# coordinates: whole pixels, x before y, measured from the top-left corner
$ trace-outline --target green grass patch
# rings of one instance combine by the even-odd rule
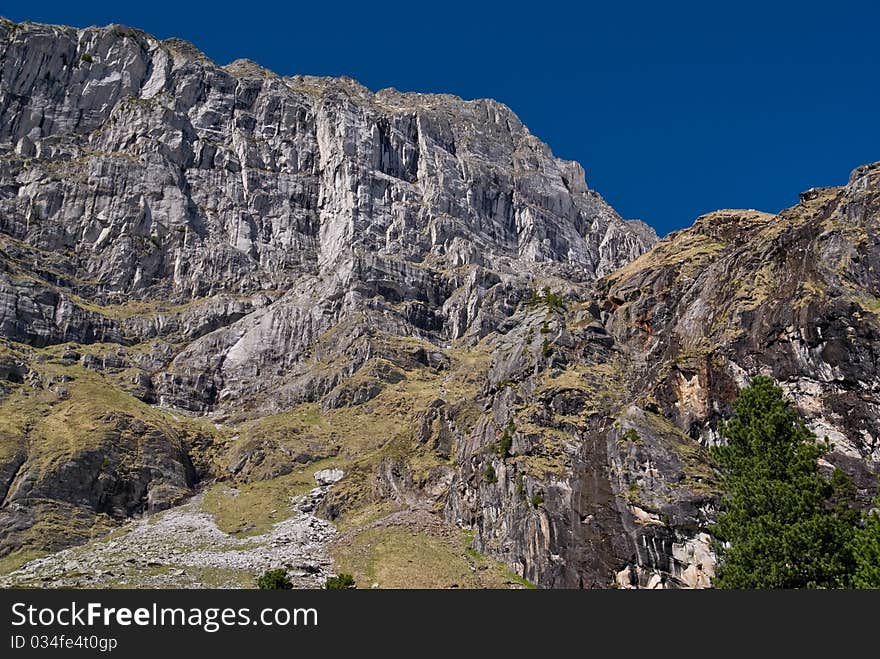
[[[379,527],[369,529],[357,535],[345,544],[334,548],[334,557],[339,570],[353,575],[359,588],[370,588],[373,583],[378,583],[381,588],[497,588],[521,587],[524,583],[505,566],[474,551],[467,535],[452,539],[442,538],[412,531],[402,527]]]
[[[867,311],[879,316],[880,316],[880,298],[875,297],[863,296],[856,300],[857,304]]]
[[[49,552],[33,549],[26,549],[13,552],[1,558],[0,559],[0,575],[5,575],[17,570],[29,562],[47,555]]]
[[[217,525],[222,531],[240,537],[258,535],[269,531],[274,524],[290,517],[292,513],[290,501],[292,497],[303,495],[315,487],[314,475],[315,471],[337,465],[331,458],[313,463],[302,469],[276,478],[235,485],[234,489],[229,484],[221,483],[215,484],[206,491],[201,509],[213,516]]]

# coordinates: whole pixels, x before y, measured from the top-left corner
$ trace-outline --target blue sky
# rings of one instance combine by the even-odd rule
[[[796,203],[798,191],[814,186],[843,184],[852,167],[880,159],[880,36],[880,3],[740,2],[603,2],[561,3],[548,0],[526,6],[500,2],[326,2],[167,2],[67,2],[6,0],[0,10],[7,18],[83,26],[116,22],[141,28],[162,38],[178,36],[191,41],[220,64],[245,56],[281,74],[349,75],[374,90],[390,86],[405,91],[450,92],[466,98],[493,97],[507,103],[558,156],[578,160],[586,168],[588,185],[602,193],[623,216],[648,221],[661,234],[690,225],[699,214],[718,208],[741,207],[775,211]]]

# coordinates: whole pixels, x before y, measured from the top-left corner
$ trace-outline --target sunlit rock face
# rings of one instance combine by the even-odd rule
[[[323,331],[353,314],[367,314],[372,324],[396,333],[421,335],[440,342],[490,331],[507,315],[531,280],[556,275],[587,282],[633,259],[655,243],[655,234],[642,223],[624,221],[586,184],[581,166],[554,158],[505,105],[489,100],[464,101],[454,96],[371,92],[349,78],[281,77],[244,59],[218,67],[190,44],[174,39],[163,41],[124,26],[78,29],[6,22],[0,29],[3,50],[0,137],[3,159],[0,226],[23,262],[37,258],[51,286],[3,283],[3,296],[13,308],[2,316],[6,336],[36,345],[65,341],[119,340],[121,334],[161,332],[161,327],[124,327],[90,316],[60,290],[100,304],[138,299],[179,304],[230,293],[240,299],[210,304],[211,334],[174,357],[170,378],[157,377],[158,398],[196,411],[212,408],[225,397],[250,394],[299,363]],[[308,389],[292,398],[319,394]]]

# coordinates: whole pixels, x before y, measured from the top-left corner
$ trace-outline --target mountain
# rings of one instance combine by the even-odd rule
[[[383,585],[520,586],[520,578],[543,587],[708,586],[714,561],[705,530],[717,503],[717,476],[705,451],[748,375],[767,372],[781,382],[817,432],[836,443],[829,459],[854,475],[866,502],[880,467],[878,354],[878,164],[857,169],[846,187],[805,192],[801,204],[776,216],[752,211],[720,211],[661,241],[644,223],[623,220],[586,182],[579,164],[558,159],[499,102],[368,89],[347,78],[282,77],[242,59],[220,68],[186,41],[158,39],[125,26],[81,29],[2,21],[0,27],[0,553],[5,573],[33,559],[2,583],[64,585],[244,585],[280,560],[313,586],[337,568]]]

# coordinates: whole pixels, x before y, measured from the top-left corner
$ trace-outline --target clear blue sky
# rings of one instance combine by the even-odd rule
[[[67,2],[6,0],[0,10],[8,18],[82,26],[118,22],[141,28],[162,38],[178,36],[191,41],[220,64],[245,56],[281,74],[351,75],[370,88],[455,93],[465,98],[494,97],[508,104],[558,156],[578,160],[587,170],[587,183],[604,195],[623,216],[647,220],[662,234],[691,224],[699,214],[721,207],[742,207],[776,211],[797,202],[797,192],[812,186],[843,184],[851,168],[880,158],[880,3],[750,2],[611,2],[557,3],[548,0],[518,7],[515,3],[385,1],[235,2]]]

